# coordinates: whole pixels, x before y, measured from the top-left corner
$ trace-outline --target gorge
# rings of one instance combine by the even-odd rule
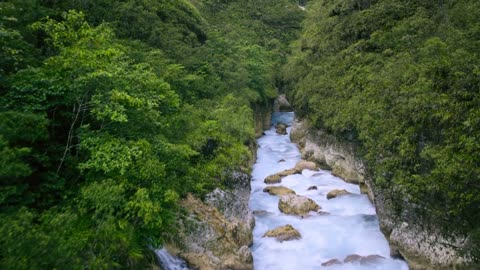
[[[2,0],[0,10],[0,269],[160,269],[159,258],[176,269],[294,269],[299,268],[364,269],[471,270],[480,269],[480,2],[476,0],[22,0]]]

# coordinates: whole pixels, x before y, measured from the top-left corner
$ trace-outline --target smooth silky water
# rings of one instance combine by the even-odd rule
[[[320,210],[331,214],[323,215],[312,213],[305,218],[282,214],[278,208],[279,197],[270,195],[262,190],[267,186],[263,181],[267,176],[284,170],[293,168],[297,162],[301,160],[301,155],[297,146],[290,141],[289,135],[280,135],[275,132],[274,124],[281,122],[291,125],[294,118],[294,113],[275,113],[272,118],[272,128],[265,132],[264,136],[258,139],[257,160],[253,167],[252,176],[250,206],[251,211],[259,210],[268,212],[256,216],[256,224],[254,230],[254,242],[251,248],[254,259],[254,269],[259,270],[297,270],[321,269],[370,270],[380,269],[385,270],[408,270],[407,264],[403,261],[390,258],[390,251],[387,241],[379,229],[379,225],[374,207],[366,195],[360,194],[359,186],[347,183],[332,175],[330,171],[321,170],[317,171],[305,170],[300,174],[285,177],[279,185],[284,186],[294,190],[297,194],[311,198],[323,208]],[[262,237],[267,231],[286,224],[290,224],[301,233],[302,238],[298,240],[279,242],[273,238]],[[363,256],[378,255],[387,258],[376,264],[362,265],[358,262],[322,267],[322,263],[335,258],[342,262],[347,255],[356,254]],[[325,194],[334,189],[345,189],[353,194],[327,200]],[[307,190],[311,186],[317,186],[317,190]],[[291,128],[286,128],[289,134]],[[279,162],[282,158],[286,162]]]

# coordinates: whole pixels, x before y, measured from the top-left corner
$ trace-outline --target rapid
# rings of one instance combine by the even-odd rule
[[[366,195],[360,193],[359,186],[347,183],[336,177],[326,170],[303,170],[301,174],[295,174],[284,177],[280,183],[274,186],[283,186],[293,190],[299,195],[307,197],[315,201],[321,208],[322,213],[311,212],[306,216],[297,216],[282,214],[278,207],[279,197],[271,195],[263,190],[268,185],[264,183],[264,179],[268,176],[294,167],[297,162],[301,160],[301,155],[296,145],[292,143],[288,135],[278,135],[273,126],[277,123],[285,123],[291,125],[294,119],[294,113],[275,113],[272,118],[272,128],[265,132],[264,136],[258,139],[257,159],[252,172],[250,208],[255,214],[256,224],[254,230],[254,242],[251,248],[254,260],[254,269],[259,270],[275,269],[280,270],[309,269],[382,270],[408,270],[407,264],[401,260],[390,258],[389,244],[380,230],[375,208]],[[266,231],[288,224],[292,225],[301,235],[301,239],[281,242],[274,238],[264,237]],[[344,189],[353,194],[327,200],[326,194],[333,189]],[[362,256],[375,255],[373,260],[359,259],[344,263],[347,256],[356,254]],[[337,265],[325,266],[326,261],[338,259]],[[313,190],[307,190],[313,186],[317,187]],[[286,131],[290,133],[290,126]]]

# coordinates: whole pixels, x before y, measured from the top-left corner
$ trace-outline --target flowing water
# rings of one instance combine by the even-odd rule
[[[288,135],[278,135],[273,127],[258,140],[257,160],[252,170],[252,191],[250,199],[250,207],[252,211],[258,210],[265,211],[262,215],[256,215],[256,225],[254,229],[254,242],[251,248],[254,259],[254,269],[259,270],[308,270],[312,269],[345,270],[408,270],[407,264],[403,261],[390,258],[390,253],[388,243],[380,231],[374,207],[366,195],[361,194],[358,185],[349,184],[334,176],[329,171],[321,170],[317,171],[305,170],[301,173],[284,177],[279,185],[292,189],[298,194],[312,199],[322,207],[322,211],[330,213],[329,215],[323,215],[312,213],[304,218],[282,214],[278,208],[279,198],[262,191],[267,186],[263,181],[266,176],[285,170],[293,168],[300,159],[301,155],[296,145],[291,142]],[[302,239],[280,242],[272,238],[263,237],[266,231],[288,224],[291,225],[301,233]],[[340,261],[352,254],[357,254],[362,256],[379,255],[386,258],[377,262],[368,264],[357,262],[344,263],[323,268],[322,263],[336,258]],[[166,250],[162,249],[156,251],[164,270],[187,270],[186,263],[178,258],[171,256]],[[274,113],[272,120],[273,124],[280,122],[291,124],[294,118],[294,113]],[[325,194],[334,189],[345,189],[353,194],[327,200]],[[317,186],[317,190],[307,190],[311,186]],[[285,162],[278,162],[281,158]]]
[[[177,257],[173,256],[164,248],[156,250],[155,251],[155,252],[162,268],[162,269],[167,270],[189,270],[185,261]]]
[[[256,225],[254,229],[254,243],[252,249],[254,260],[254,266],[256,270],[272,269],[279,270],[339,269],[352,270],[380,269],[385,270],[408,270],[408,266],[403,261],[390,258],[390,252],[388,244],[380,230],[374,207],[366,195],[361,194],[358,185],[349,184],[334,176],[329,171],[321,170],[317,171],[305,170],[300,174],[291,175],[284,178],[279,185],[292,189],[298,194],[312,199],[322,207],[322,211],[330,213],[329,215],[321,215],[313,212],[305,218],[282,214],[278,208],[279,198],[262,191],[267,186],[263,181],[266,176],[294,167],[301,158],[298,148],[290,140],[288,135],[278,135],[273,127],[258,140],[257,160],[253,168],[252,177],[252,191],[250,201],[251,210],[267,211],[260,215],[256,215]],[[289,224],[300,232],[302,238],[298,240],[279,242],[273,238],[263,237],[266,231]],[[342,262],[348,255],[357,254],[362,256],[379,255],[386,258],[370,264],[357,262],[345,263],[324,268],[321,264],[335,258]],[[294,113],[275,113],[271,123],[281,122],[291,124],[294,117]],[[345,189],[353,194],[327,200],[325,194],[334,189]],[[317,190],[307,190],[311,186],[317,186]],[[281,158],[286,161],[280,163]]]

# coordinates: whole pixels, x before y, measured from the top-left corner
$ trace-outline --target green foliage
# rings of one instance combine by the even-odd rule
[[[302,38],[295,43],[294,52],[284,70],[285,77],[293,90],[288,94],[293,97],[298,113],[343,139],[357,142],[368,165],[369,171],[379,188],[395,188],[398,192],[391,194],[400,210],[407,200],[410,209],[413,204],[418,206],[417,217],[426,224],[432,224],[443,229],[446,235],[477,235],[480,221],[477,209],[480,204],[479,189],[479,118],[480,82],[478,68],[480,62],[478,40],[480,5],[475,1],[446,1],[438,2],[385,0],[381,1],[310,1]],[[480,257],[478,250],[479,242],[472,236],[473,246],[466,253],[478,261]]]
[[[69,1],[10,0],[0,3],[0,155],[0,269],[149,269],[156,261],[151,249],[158,247],[177,232],[174,223],[179,211],[178,201],[190,192],[200,197],[218,187],[226,187],[233,172],[240,170],[247,171],[254,137],[252,107],[271,102],[280,84],[277,69],[284,62],[288,44],[298,31],[302,14],[292,1],[249,1],[246,9],[243,1],[133,0]],[[225,9],[216,9],[218,3]]]

